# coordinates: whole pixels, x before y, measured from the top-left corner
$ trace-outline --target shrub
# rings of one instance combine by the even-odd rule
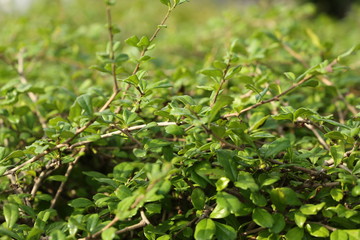
[[[26,19],[18,19],[18,28],[9,22],[5,27],[11,37],[1,49],[1,83],[0,138],[3,145],[0,150],[2,224],[0,228],[1,239],[255,239],[360,239],[360,214],[358,210],[360,190],[359,132],[358,63],[354,57],[357,45],[340,54],[337,49],[347,44],[347,39],[340,39],[337,45],[322,40],[316,33],[324,19],[312,20],[306,18],[314,9],[309,5],[296,9],[272,6],[261,19],[258,11],[240,15],[229,10],[224,17],[216,17],[194,31],[189,28],[189,23],[180,16],[179,28],[158,39],[162,31],[167,31],[167,21],[174,11],[191,4],[181,0],[160,0],[166,13],[152,34],[123,39],[112,15],[115,1],[107,0],[105,5],[107,22],[105,30],[98,23],[86,24],[80,16],[76,20],[60,18],[44,27],[42,17],[35,34],[26,30]],[[157,3],[141,2],[146,6],[158,7]],[[105,49],[96,53],[96,60],[89,54],[101,48]],[[108,35],[106,45],[102,40]],[[75,28],[77,22],[83,24]]]

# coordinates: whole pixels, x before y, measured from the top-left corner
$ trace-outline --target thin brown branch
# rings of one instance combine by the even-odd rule
[[[31,198],[32,200],[35,196],[37,191],[44,179],[48,176],[55,170],[60,166],[59,161],[58,159],[54,159],[54,161],[50,161],[46,166],[45,169],[43,169],[37,178],[35,178],[33,187],[30,193],[31,194]]]
[[[150,45],[158,35],[160,31],[165,24],[171,13],[174,9],[176,6],[176,4],[172,5],[174,6],[168,8],[168,10],[166,14],[159,25],[157,27],[155,31],[151,37],[150,37],[149,41],[149,45],[150,47]],[[139,61],[135,67],[132,73],[132,75],[134,75],[138,72],[140,68],[141,62]],[[146,47],[141,51],[140,56],[140,58],[144,56],[149,49],[147,48],[149,47]]]
[[[301,80],[294,84],[290,87],[281,93],[267,100],[264,100],[260,102],[250,106],[236,113],[232,113],[223,115],[223,118],[236,117],[237,117],[243,113],[247,112],[258,107],[267,103],[275,101],[279,101],[281,97],[282,97],[298,87],[308,81],[314,77],[316,76],[314,75],[309,75],[307,76],[306,76]],[[337,62],[336,58],[334,61],[330,63],[327,67],[327,69],[331,69],[331,67],[337,63]]]
[[[316,188],[321,186],[322,187],[333,187],[338,186],[342,183],[338,182],[328,182],[324,183],[305,183],[299,186],[299,187],[304,188]]]
[[[125,132],[129,132],[146,128],[147,125],[146,124],[142,124],[142,125],[133,126],[128,128],[121,129],[117,131],[110,132],[110,133],[103,134],[99,137],[103,139],[117,135],[123,134]],[[92,142],[90,141],[80,141],[82,142],[78,142],[71,145],[69,147],[70,150],[76,147],[81,146]],[[182,123],[170,122],[160,122],[156,125],[160,127],[163,126],[178,125]]]
[[[295,51],[288,45],[286,43],[282,43],[282,45],[286,51],[298,61],[305,67],[308,68],[309,66],[305,61],[301,55]],[[345,98],[340,92],[338,89],[336,89],[338,96],[343,101],[350,112],[354,115],[358,114],[356,108],[348,103]],[[333,86],[334,84],[325,76],[321,75],[317,77],[324,83],[324,84],[328,86]],[[329,72],[333,71],[332,70],[331,66],[326,70]]]
[[[78,239],[81,240],[85,240],[96,239],[99,235],[100,237],[101,233],[113,226],[115,223],[119,221],[119,218],[115,216],[113,220],[104,227],[99,231],[92,235],[84,238]]]
[[[307,173],[311,175],[318,175],[322,173],[322,172],[302,167],[293,165],[289,165],[288,167],[293,169],[296,170],[301,171]],[[267,160],[272,163],[280,165],[284,165],[285,163],[272,159]]]
[[[140,147],[144,146],[143,145],[142,143],[133,136],[132,135],[127,129],[122,129],[117,126],[115,126],[116,128],[117,129],[127,136],[130,139],[134,142]]]
[[[317,131],[313,125],[311,124],[305,123],[304,126],[313,132],[314,136],[315,135],[319,142],[325,149],[329,151],[330,149],[330,147],[321,136]],[[302,119],[300,118],[300,120],[304,120]]]
[[[245,232],[241,233],[241,235],[245,236],[260,232],[261,231],[267,229],[263,227],[258,227],[260,228],[256,228]]]
[[[211,213],[215,207],[217,205],[215,204],[211,205],[213,206],[205,206],[205,209],[201,215],[202,216],[196,217],[189,222],[182,228],[177,232],[173,234],[173,238],[176,239],[177,234],[178,235],[188,227],[189,227],[205,218],[208,218]]]
[[[338,229],[333,227],[332,227],[328,225],[324,224],[320,222],[317,222],[307,221],[307,223],[317,224],[322,226],[331,231],[334,231]]]
[[[50,208],[54,208],[60,196],[60,195],[64,189],[66,182],[70,175],[73,169],[73,168],[77,163],[82,155],[85,151],[85,148],[83,148],[78,151],[71,155],[73,155],[73,157],[77,155],[77,156],[73,162],[69,163],[67,170],[64,176],[66,177],[66,180],[62,182],[61,183],[53,199],[52,199]]]
[[[70,141],[68,140],[63,143],[57,145],[37,155],[26,161],[11,169],[6,171],[3,175],[7,175],[15,173],[16,171],[29,164],[36,161],[50,153],[56,150],[63,148],[70,150],[71,150],[77,147],[85,145],[89,143],[91,143],[91,141],[83,141],[75,143],[71,145],[66,143]],[[127,131],[129,132],[142,129],[146,127],[146,123],[141,125],[133,126],[128,128],[108,133],[104,134],[99,137],[103,138],[107,138],[113,136],[118,135],[123,133],[123,131]],[[183,123],[169,122],[160,122],[156,124],[158,125],[156,126],[160,126],[178,125]]]
[[[5,175],[7,175],[15,173],[16,171],[29,164],[36,161],[41,158],[50,153],[54,151],[68,146],[67,144],[58,144],[58,145],[39,154],[26,161],[19,165],[11,169],[6,171],[4,174]]]

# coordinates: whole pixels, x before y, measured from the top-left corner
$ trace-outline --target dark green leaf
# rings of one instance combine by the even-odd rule
[[[73,200],[69,203],[69,207],[70,206],[74,208],[87,208],[95,205],[94,204],[94,203],[88,199],[84,198],[78,198]]]
[[[249,189],[252,191],[258,191],[259,189],[259,188],[255,181],[253,177],[250,173],[242,171],[241,171],[238,173],[237,180],[234,185],[240,188],[245,190],[248,189]]]
[[[199,188],[195,188],[192,193],[191,196],[191,201],[195,209],[202,210],[204,208],[205,202],[205,195],[203,191]]]
[[[234,228],[228,225],[223,224],[215,221],[216,222],[214,222],[216,226],[216,230],[215,234],[217,239],[222,240],[231,240],[236,239],[237,235],[237,234]]]
[[[273,226],[274,222],[274,220],[271,214],[264,209],[260,208],[255,208],[253,211],[252,218],[254,222],[258,225],[262,227],[269,228],[270,228]]]

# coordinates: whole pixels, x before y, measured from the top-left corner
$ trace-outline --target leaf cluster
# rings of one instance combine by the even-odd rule
[[[30,240],[35,239],[146,239],[155,240],[178,239],[340,239],[360,239],[360,205],[360,153],[359,148],[360,126],[357,52],[359,45],[352,47],[340,41],[349,50],[337,51],[338,46],[325,41],[317,33],[322,19],[308,20],[309,7],[305,6],[294,10],[275,5],[262,17],[258,17],[261,6],[242,16],[228,10],[225,17],[212,17],[198,32],[188,29],[176,12],[192,4],[182,0],[161,0],[156,3],[142,3],[162,7],[163,15],[151,34],[123,36],[113,13],[117,6],[116,1],[103,1],[105,27],[94,23],[73,28],[74,22],[63,19],[48,28],[37,24],[38,38],[24,45],[23,39],[17,37],[15,24],[7,27],[14,38],[0,49],[1,73],[0,104],[0,189],[0,239]],[[185,32],[171,30],[168,19],[174,17]],[[95,45],[99,51],[91,55]]]

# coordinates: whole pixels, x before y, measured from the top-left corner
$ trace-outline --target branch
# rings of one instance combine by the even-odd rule
[[[293,169],[296,170],[301,171],[307,173],[311,175],[318,175],[322,173],[322,172],[302,167],[293,165],[289,165],[288,167]],[[267,160],[272,163],[280,165],[284,165],[285,163],[272,159]]]
[[[145,227],[147,225],[151,224],[149,220],[147,218],[144,212],[142,211],[140,211],[140,212],[142,219],[140,222],[131,226],[129,226],[116,232],[116,234],[119,234],[127,232],[134,230],[138,228]]]
[[[286,51],[298,61],[305,67],[308,68],[309,66],[304,60],[302,56],[295,51],[288,45],[286,43],[282,42],[282,45]],[[351,105],[347,102],[345,98],[340,92],[336,87],[336,89],[337,93],[339,98],[344,102],[346,106],[353,115],[355,115],[357,114],[357,110]],[[334,85],[327,77],[323,76],[319,76],[320,79],[324,84],[328,86],[332,86]],[[330,70],[329,72],[331,72]]]
[[[67,170],[65,174],[66,180],[62,182],[61,183],[56,193],[54,198],[52,199],[50,208],[54,208],[65,186],[66,182],[70,175],[74,166],[76,165],[82,155],[85,151],[85,148],[83,148],[73,154],[73,158],[76,155],[78,155],[73,162],[69,163],[68,169]]]
[[[168,8],[168,10],[166,14],[159,25],[157,27],[155,31],[149,40],[149,45],[150,47],[150,45],[158,35],[158,34],[162,28],[161,26],[165,25],[166,22],[170,15],[173,9],[174,10],[176,6],[176,4],[172,5],[174,6]],[[139,61],[135,67],[132,73],[132,75],[135,75],[138,71],[140,68],[141,62]],[[149,49],[147,48],[149,47],[146,47],[141,51],[140,56],[140,58],[144,56]]]
[[[279,101],[281,97],[282,97],[301,85],[316,76],[314,75],[308,75],[310,76],[305,76],[303,79],[298,82],[294,84],[290,87],[281,93],[267,100],[264,100],[260,102],[250,106],[244,109],[237,113],[232,113],[223,115],[223,118],[236,117],[237,117],[243,113],[256,108],[267,103],[275,101]],[[326,68],[329,72],[331,70],[333,65],[337,64],[337,60],[336,59],[332,61]]]
[[[6,171],[3,175],[7,175],[15,173],[16,171],[29,164],[38,160],[39,159],[52,152],[59,149],[64,148],[68,150],[72,150],[77,147],[85,145],[90,143],[93,141],[83,141],[75,143],[71,145],[67,143],[69,139],[63,143],[59,144],[52,148],[47,150],[42,153],[39,154],[11,169]],[[147,127],[146,123],[141,125],[133,126],[131,127],[112,132],[101,135],[100,138],[106,138],[117,135],[121,134],[125,131],[129,132]],[[160,122],[156,124],[158,125],[156,126],[160,126],[178,125],[183,123],[169,122]]]

